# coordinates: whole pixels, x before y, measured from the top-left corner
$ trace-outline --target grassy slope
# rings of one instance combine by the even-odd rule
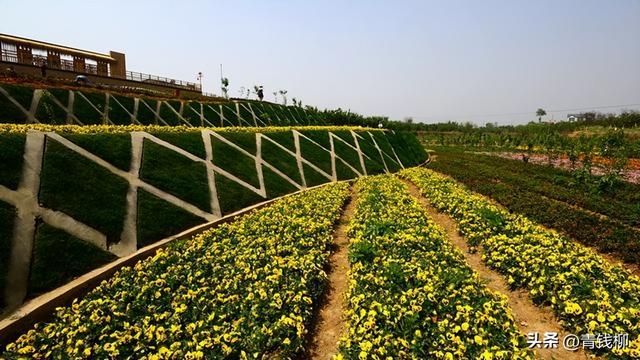
[[[105,169],[72,151],[67,149],[54,140],[47,140],[41,178],[40,201],[45,207],[61,211],[104,233],[108,238],[110,242],[117,242],[121,234],[125,210],[125,201],[128,188],[128,182],[114,175]]]
[[[4,291],[5,281],[8,269],[9,261],[11,250],[12,233],[13,229],[14,219],[16,215],[14,207],[1,201],[0,203],[0,309],[4,308]]]
[[[92,244],[76,238],[61,230],[42,224],[39,228],[35,237],[32,262],[29,281],[29,296],[34,296],[64,284],[76,277],[116,259],[116,256],[97,247]]]

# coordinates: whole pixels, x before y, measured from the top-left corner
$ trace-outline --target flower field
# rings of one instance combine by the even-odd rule
[[[640,358],[640,279],[621,267],[612,264],[591,250],[552,231],[535,224],[523,216],[514,215],[492,204],[485,198],[468,190],[454,181],[427,169],[414,168],[403,171],[400,175],[415,183],[435,207],[451,215],[458,223],[460,230],[472,245],[482,247],[483,259],[487,265],[501,273],[512,287],[527,289],[532,300],[538,304],[551,307],[563,326],[574,333],[585,334],[606,334],[629,333],[631,344],[627,349],[614,349],[612,356],[618,358]]]
[[[334,224],[349,193],[348,184],[336,183],[276,201],[273,205],[246,215],[239,220],[208,231],[190,240],[175,243],[132,268],[125,268],[72,306],[59,309],[51,323],[40,324],[6,348],[0,357],[13,358],[128,358],[147,359],[262,358],[275,357],[288,358],[300,351],[316,301],[324,286],[326,277],[323,267],[327,260]]]
[[[486,289],[465,261],[463,255],[448,242],[444,231],[428,218],[421,206],[410,194],[402,182],[390,174],[360,179],[356,185],[357,200],[355,213],[349,229],[350,240],[349,255],[351,266],[346,315],[346,330],[340,341],[340,354],[337,358],[362,359],[459,359],[463,358],[500,359],[532,358],[516,326],[506,301],[503,297]]]

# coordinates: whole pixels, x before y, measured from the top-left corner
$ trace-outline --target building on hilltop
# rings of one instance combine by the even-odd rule
[[[136,72],[128,71],[126,67],[125,54],[112,51],[108,54],[104,54],[5,34],[0,34],[0,70],[11,68],[15,74],[39,77],[44,75],[63,79],[74,80],[78,74],[87,77],[92,83],[117,87],[140,88],[175,96],[190,98],[202,96],[202,90],[199,84]]]

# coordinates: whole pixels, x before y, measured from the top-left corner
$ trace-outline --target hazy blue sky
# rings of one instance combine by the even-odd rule
[[[1,13],[0,32],[102,52],[113,50],[126,52],[128,69],[196,82],[196,72],[203,71],[205,91],[219,93],[219,64],[224,64],[224,75],[230,79],[231,94],[236,97],[241,86],[264,85],[268,99],[273,100],[272,90],[285,89],[305,103],[321,107],[350,109],[366,115],[385,115],[399,120],[410,115],[417,121],[432,122],[450,120],[483,122],[518,123],[531,120],[537,107],[553,110],[640,103],[640,0],[448,1],[343,1],[264,0],[260,1],[14,1],[0,0]],[[566,117],[566,111],[552,114],[558,119]]]

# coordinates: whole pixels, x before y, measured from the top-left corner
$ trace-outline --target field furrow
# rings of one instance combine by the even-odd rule
[[[349,258],[351,267],[346,316],[346,330],[340,341],[340,358],[357,359],[414,358],[426,359],[497,358],[513,359],[534,357],[527,350],[505,298],[487,289],[475,273],[466,263],[464,257],[446,238],[446,233],[429,218],[401,181],[390,175],[363,178],[356,185],[357,201],[355,213],[349,229]]]
[[[632,343],[626,349],[614,348],[610,355],[621,358],[640,357],[640,279],[622,267],[613,265],[590,249],[534,223],[522,216],[512,214],[493,204],[483,197],[468,190],[454,181],[427,169],[415,168],[400,172],[402,176],[413,182],[436,208],[451,215],[457,222],[461,232],[465,235],[470,246],[482,248],[484,262],[491,268],[501,273],[512,289],[526,289],[534,302],[541,306],[550,306],[565,329],[578,334],[629,334]],[[605,353],[606,347],[599,350]]]

